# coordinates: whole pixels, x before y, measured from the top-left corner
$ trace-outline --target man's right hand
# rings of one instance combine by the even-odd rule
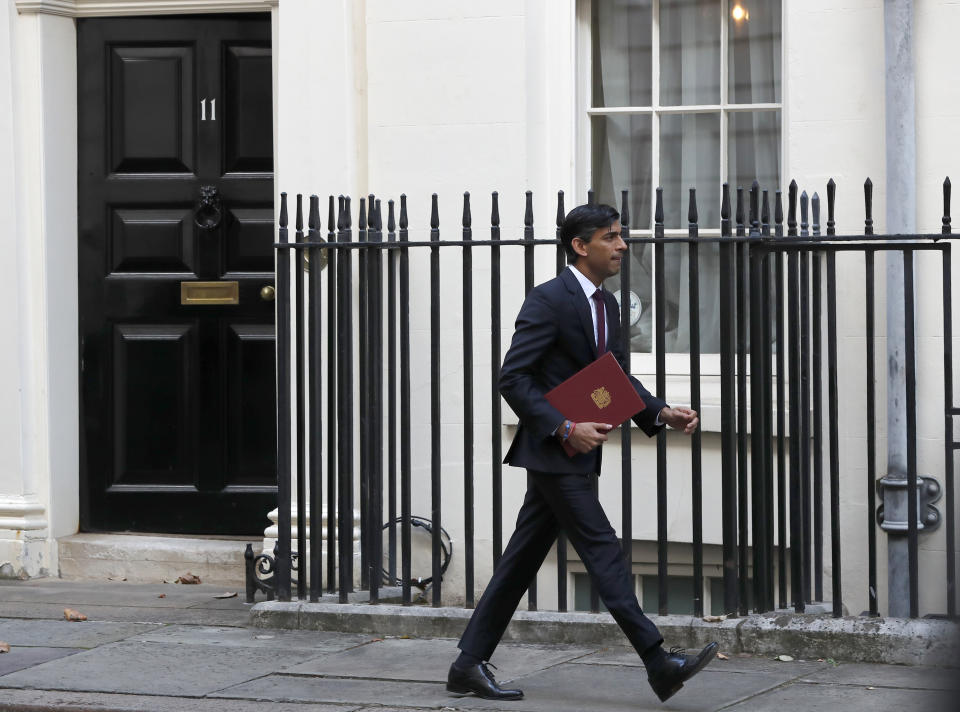
[[[608,440],[607,433],[614,427],[610,424],[590,422],[578,422],[566,442],[575,450],[582,454],[588,453]]]

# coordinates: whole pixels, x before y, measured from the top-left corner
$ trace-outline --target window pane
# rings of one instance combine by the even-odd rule
[[[689,188],[697,188],[699,226],[706,228],[719,227],[720,166],[720,117],[718,113],[661,116],[660,128],[660,183],[663,188],[665,224],[666,228],[687,228],[688,222]]]
[[[592,116],[592,186],[598,202],[621,208],[621,190],[629,190],[630,221],[631,227],[644,229],[651,227],[652,160],[651,117],[647,115]]]
[[[593,89],[593,107],[638,106],[650,106],[652,102],[652,0],[595,0],[592,7]]]
[[[661,183],[664,189],[665,224],[667,228],[684,228],[688,226],[689,188],[697,188],[698,225],[702,228],[719,227],[720,181],[720,114],[708,114],[670,115],[661,118]],[[668,352],[687,353],[690,347],[689,259],[687,246],[667,245],[664,250],[665,322],[665,347]],[[705,243],[699,247],[699,297],[700,353],[719,353],[719,251],[717,243]]]
[[[683,576],[667,576],[668,613],[678,615],[694,615],[694,595],[695,591],[693,577]],[[648,615],[656,613],[659,608],[659,579],[654,576],[642,576],[643,609]]]
[[[728,178],[733,195],[738,185],[747,192],[755,179],[759,182],[761,190],[769,190],[770,203],[772,212],[775,192],[780,186],[780,111],[765,111],[761,112],[733,112],[729,113]]]
[[[660,0],[660,103],[665,106],[678,105],[718,104],[720,100],[720,89],[721,9],[718,0]]]
[[[651,197],[652,190],[651,117],[642,115],[593,117],[593,186],[597,201],[621,208],[621,189],[629,190],[630,221],[632,228],[649,229],[652,224]],[[637,352],[651,352],[653,343],[652,294],[652,247],[648,245],[630,245],[630,267],[631,350]],[[619,276],[607,280],[605,284],[620,300],[621,282]]]
[[[729,102],[734,103],[779,103],[781,99],[781,0],[735,0],[731,5],[731,13],[729,19]]]

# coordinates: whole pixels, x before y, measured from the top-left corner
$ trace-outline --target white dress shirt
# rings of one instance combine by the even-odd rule
[[[595,285],[573,265],[566,266],[576,278],[583,289],[588,302],[590,306],[593,323],[594,340],[596,345],[598,339],[597,324],[597,305],[596,301],[593,297],[598,287]],[[607,311],[604,305],[605,326],[610,323],[608,317]],[[607,328],[607,341],[609,345],[609,328]]]

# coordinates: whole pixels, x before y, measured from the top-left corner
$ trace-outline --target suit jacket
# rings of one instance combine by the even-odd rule
[[[588,453],[568,457],[553,432],[566,417],[546,400],[545,394],[597,358],[591,309],[582,287],[569,269],[564,269],[559,276],[535,287],[527,296],[518,314],[514,336],[502,366],[498,388],[519,419],[520,425],[504,460],[508,464],[544,472],[581,474],[600,473],[601,446]],[[628,364],[620,343],[620,311],[614,295],[606,290],[602,291],[606,306],[607,344],[628,376]],[[648,392],[636,378],[630,376],[631,382],[647,407],[632,419],[650,437],[664,428],[655,424],[656,417],[666,403]]]

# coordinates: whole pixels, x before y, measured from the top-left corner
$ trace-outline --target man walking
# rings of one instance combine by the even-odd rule
[[[617,210],[607,205],[582,205],[569,212],[561,228],[561,240],[570,264],[560,275],[530,291],[516,320],[516,330],[502,367],[499,389],[521,422],[504,462],[529,470],[529,484],[512,537],[458,645],[461,653],[448,672],[447,690],[457,694],[475,694],[484,698],[509,700],[523,698],[522,690],[500,688],[487,665],[515,610],[561,530],[578,552],[601,599],[643,660],[651,687],[663,702],[716,656],[717,643],[710,643],[697,655],[663,651],[660,631],[641,611],[619,542],[593,490],[590,475],[600,472],[601,450],[612,424],[570,421],[546,400],[545,394],[610,349],[628,374],[626,356],[620,347],[619,307],[612,293],[601,288],[603,280],[618,273],[627,253]],[[698,413],[688,408],[672,408],[648,392],[632,375],[630,380],[646,406],[633,420],[650,437],[667,425],[690,435],[698,426]],[[571,457],[564,453],[564,443],[576,452]]]

